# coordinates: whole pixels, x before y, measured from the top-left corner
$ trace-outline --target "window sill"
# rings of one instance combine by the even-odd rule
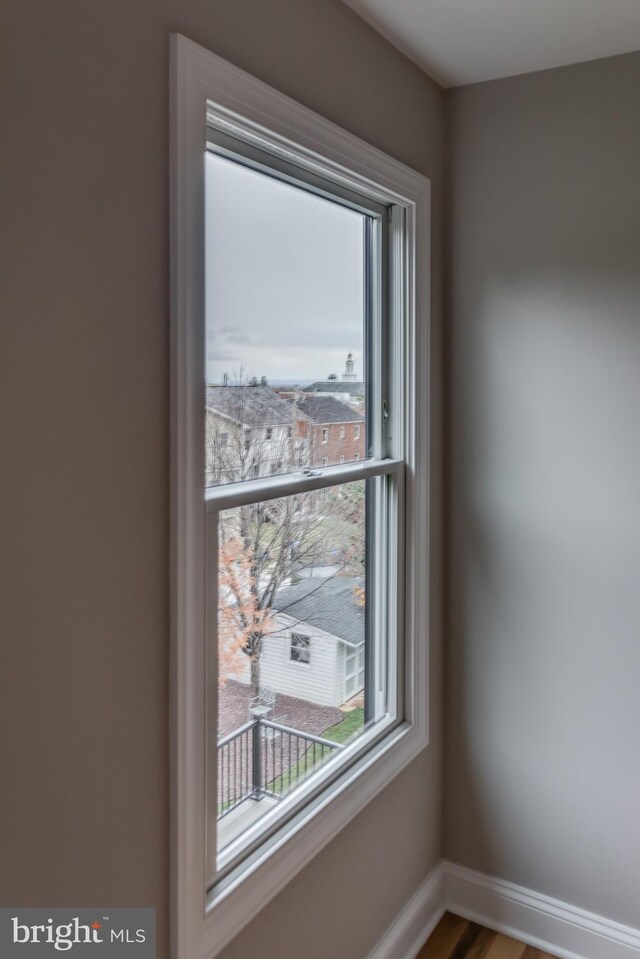
[[[325,790],[306,806],[237,870],[221,881],[207,897],[202,925],[201,950],[187,953],[188,959],[207,959],[223,948],[244,925],[248,916],[253,916],[362,810],[376,797],[391,780],[428,745],[427,732],[405,722],[397,726],[344,773],[329,790]]]

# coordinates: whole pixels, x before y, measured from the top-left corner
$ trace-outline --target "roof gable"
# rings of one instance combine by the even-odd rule
[[[360,646],[365,641],[365,621],[364,608],[358,600],[357,589],[363,587],[365,581],[361,578],[334,575],[327,578],[313,577],[304,579],[294,585],[282,588],[277,592],[273,606],[274,612],[283,614],[297,621],[297,625],[303,630],[305,624],[331,634],[349,646],[354,647]]]

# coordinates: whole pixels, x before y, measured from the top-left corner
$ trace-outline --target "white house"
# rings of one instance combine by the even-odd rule
[[[296,436],[295,424],[300,416],[294,406],[285,400],[267,386],[230,385],[206,387],[205,448],[207,485],[217,485],[287,471],[301,458],[300,444],[304,442]]]
[[[358,591],[362,586],[362,580],[349,577],[305,578],[300,583],[279,589],[274,606],[277,631],[264,638],[261,659],[261,684],[264,689],[323,705],[339,706],[363,690],[365,669],[365,618]],[[242,682],[249,682],[249,659],[240,653],[244,662],[235,677]]]

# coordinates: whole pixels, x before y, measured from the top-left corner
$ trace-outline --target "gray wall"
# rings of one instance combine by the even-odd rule
[[[3,657],[0,729],[3,745],[1,901],[6,904],[155,905],[158,911],[161,959],[167,956],[168,876],[168,581],[168,400],[168,37],[178,30],[434,179],[434,455],[438,461],[443,94],[437,86],[336,0],[4,0],[0,30],[3,48],[1,181],[7,193],[2,217],[5,265],[0,352],[2,565],[0,572]],[[439,474],[433,476],[432,746],[340,835],[224,952],[225,959],[256,956],[298,959],[303,940],[305,959],[361,959],[440,855],[440,773]]]
[[[636,926],[640,926],[640,297],[640,53],[461,89],[447,94],[452,172],[447,297],[451,323],[447,347],[450,408],[448,614],[445,819],[447,857]]]

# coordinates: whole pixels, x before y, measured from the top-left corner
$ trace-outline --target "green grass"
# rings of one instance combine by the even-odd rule
[[[364,712],[363,708],[357,708],[345,714],[345,718],[338,723],[326,729],[320,734],[323,738],[335,743],[346,743],[362,730],[364,722]],[[307,766],[305,770],[304,756],[278,777],[267,784],[266,789],[271,792],[278,794],[286,789],[292,788],[300,781],[304,780],[306,774],[310,774],[322,764],[311,765],[312,755],[307,757]],[[326,754],[325,761],[330,758],[330,754]]]
[[[322,737],[336,743],[346,743],[358,733],[360,732],[364,724],[364,708],[356,708],[346,713],[343,720],[327,729],[322,733]]]

